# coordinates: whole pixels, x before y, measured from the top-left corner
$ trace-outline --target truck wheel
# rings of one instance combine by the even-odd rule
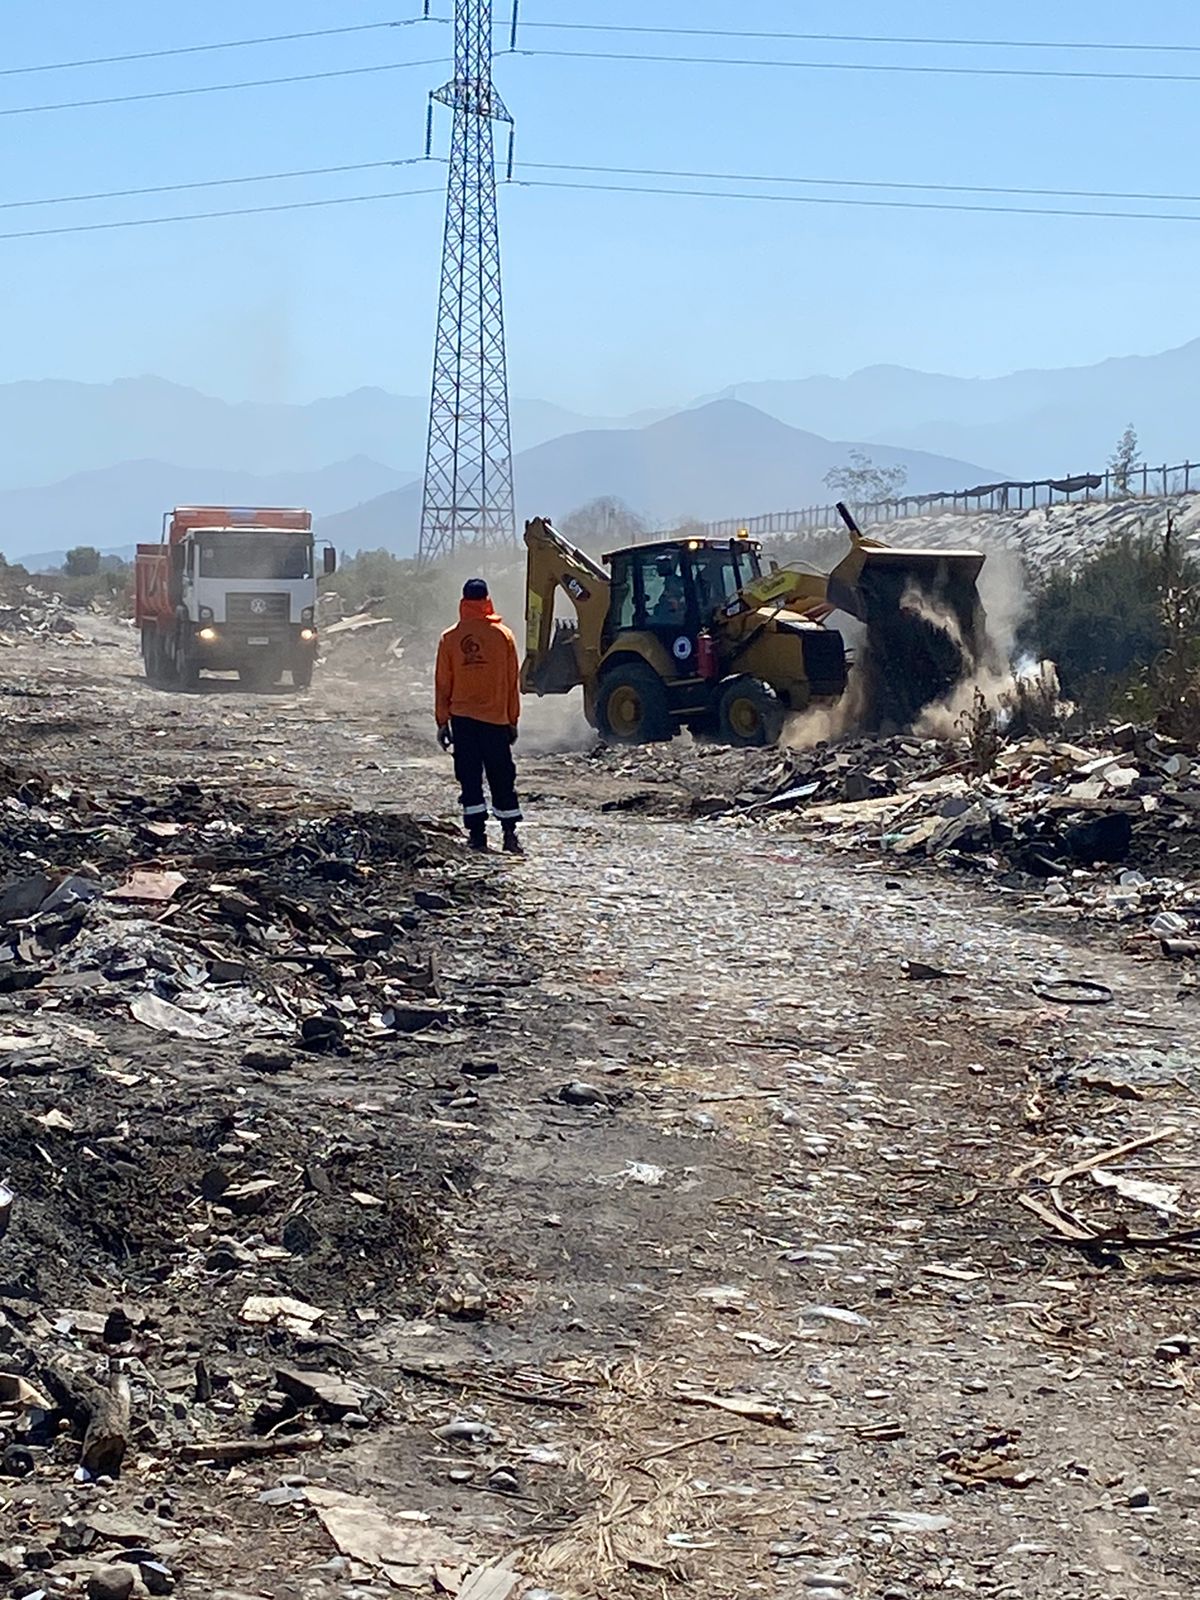
[[[311,685],[314,667],[313,660],[309,660],[293,665],[291,672],[293,686],[298,689],[307,689]]]
[[[191,690],[198,686],[200,675],[200,667],[191,651],[185,645],[177,656],[175,664],[177,681],[181,688]]]
[[[596,706],[597,726],[603,737],[616,743],[633,745],[670,740],[674,731],[665,688],[659,676],[646,664],[632,663],[616,667],[604,676],[599,687]]]
[[[144,626],[141,633],[141,651],[145,680],[152,686],[157,687],[161,682],[161,666],[159,658],[159,644],[156,630]]]
[[[761,680],[745,674],[730,678],[722,689],[718,705],[719,730],[722,742],[735,747],[754,747],[774,743],[782,731],[784,716],[783,708],[774,690]]]
[[[162,635],[156,630],[152,630],[145,648],[146,675],[149,682],[156,688],[171,688],[175,682],[174,663],[168,652]]]

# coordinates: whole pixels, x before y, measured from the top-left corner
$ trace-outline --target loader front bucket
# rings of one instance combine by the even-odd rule
[[[872,545],[863,539],[829,576],[828,601],[867,625],[867,643],[858,660],[863,725],[872,731],[909,727],[927,706],[946,697],[960,681],[970,677],[989,655],[985,618],[976,583],[986,557],[980,552],[907,549]]]

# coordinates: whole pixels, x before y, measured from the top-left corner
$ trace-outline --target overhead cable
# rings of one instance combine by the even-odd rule
[[[0,117],[6,117],[163,100],[225,92],[357,77],[420,67],[441,66],[445,64],[444,57],[416,61],[380,63],[357,67],[275,77],[86,99],[15,107],[0,107]]]
[[[1146,41],[1104,41],[1003,39],[899,35],[702,28],[636,24],[544,22],[521,20],[521,30],[563,31],[592,33],[767,40],[786,42],[858,43],[880,45],[1091,51],[1103,52],[1200,53],[1200,43],[1154,43]]]
[[[717,56],[698,56],[636,52],[522,49],[502,53],[533,58],[541,57],[563,60],[602,60],[614,62],[830,72],[1014,79],[1165,83],[1200,83],[1200,74],[1161,72],[1107,71],[1086,69],[943,65],[939,64],[844,62]]]
[[[309,210],[327,207],[354,205],[419,195],[445,194],[441,185],[435,187],[326,198],[224,210],[135,219],[127,219],[0,233],[0,241],[158,226],[176,223]]]
[[[437,18],[409,18],[231,40],[112,55],[0,68],[0,78],[186,56],[259,46],[317,39],[411,26],[427,21],[442,21]]]

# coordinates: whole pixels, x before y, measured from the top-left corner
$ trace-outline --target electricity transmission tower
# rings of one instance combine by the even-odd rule
[[[454,110],[419,553],[422,563],[437,560],[464,546],[492,547],[516,542],[492,123],[509,126],[508,169],[512,167],[512,118],[492,83],[492,0],[455,0],[455,68],[453,81],[432,94],[428,112],[426,154],[431,149],[434,100]]]

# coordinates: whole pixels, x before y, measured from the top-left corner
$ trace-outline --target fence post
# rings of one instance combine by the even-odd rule
[[[1167,467],[1164,462],[1162,469],[1162,493],[1164,498],[1166,498],[1168,492],[1167,483]]]

